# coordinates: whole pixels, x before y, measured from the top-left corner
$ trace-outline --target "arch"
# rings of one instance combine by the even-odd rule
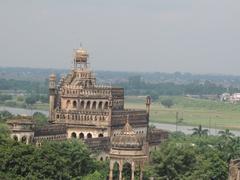
[[[113,179],[119,179],[119,163],[115,161],[113,167]]]
[[[81,109],[84,109],[84,101],[81,101],[80,106]]]
[[[98,109],[102,109],[102,104],[103,104],[101,100],[98,105]]]
[[[92,109],[96,109],[96,101],[94,101],[92,105]]]
[[[80,139],[84,139],[84,134],[82,133],[80,133],[79,136]]]
[[[90,109],[91,102],[89,100],[88,102],[87,100],[86,109]]]
[[[71,103],[70,99],[69,101],[68,99],[66,103],[66,108],[70,108],[69,107]]]
[[[87,134],[87,139],[88,139],[92,138],[92,134],[90,133]]]
[[[132,167],[130,163],[129,162],[125,162],[127,163],[124,163],[123,168],[123,173],[122,174],[124,179],[131,179],[132,171]]]
[[[100,157],[100,161],[103,161],[103,157]]]
[[[108,102],[105,102],[104,105],[104,109],[108,109]]]
[[[71,133],[71,138],[77,138],[77,134],[74,132]]]
[[[73,108],[77,108],[77,101],[74,100],[72,104]]]
[[[21,142],[26,144],[27,142],[27,138],[28,137],[24,136],[21,138]]]
[[[101,133],[97,136],[99,137],[103,137],[105,136]]]
[[[13,138],[15,141],[18,141],[18,139],[17,135],[14,135]]]

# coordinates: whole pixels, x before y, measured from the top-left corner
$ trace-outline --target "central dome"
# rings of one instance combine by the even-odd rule
[[[125,125],[120,134],[112,137],[112,142],[111,140],[112,148],[115,149],[142,149],[143,143],[142,137],[138,136],[134,131],[131,126],[127,121]]]
[[[80,48],[75,50],[75,55],[74,59],[76,63],[87,62],[88,57],[89,55],[87,51],[88,50],[82,49],[84,48]]]

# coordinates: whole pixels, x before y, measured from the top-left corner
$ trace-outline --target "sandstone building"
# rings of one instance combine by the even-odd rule
[[[35,122],[30,118],[23,118],[17,117],[7,122],[10,126],[12,138],[27,143],[34,143],[39,146],[43,141],[64,140],[72,138],[82,139],[93,151],[98,151],[100,160],[104,160],[110,157],[110,170],[112,169],[115,162],[119,165],[119,179],[121,179],[121,172],[124,162],[129,162],[133,171],[135,164],[139,164],[142,173],[143,164],[148,160],[149,149],[154,148],[164,139],[167,137],[167,133],[163,131],[155,129],[149,129],[149,117],[151,100],[149,96],[146,99],[146,110],[126,109],[124,106],[124,88],[108,86],[96,83],[96,78],[90,67],[88,59],[89,55],[85,49],[81,48],[74,51],[73,68],[67,75],[62,77],[58,83],[55,74],[50,75],[49,80],[49,123],[44,127],[35,127]],[[134,178],[134,170],[133,174],[132,178]]]

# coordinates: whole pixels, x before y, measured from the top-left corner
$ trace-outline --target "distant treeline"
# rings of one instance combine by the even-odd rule
[[[147,82],[141,80],[140,76],[134,76],[129,78],[128,82],[114,84],[117,86],[124,87],[125,89],[125,94],[128,95],[156,95],[154,94],[161,95],[185,95],[189,94],[194,95],[212,95],[219,94],[219,95],[225,92],[234,93],[234,92],[238,92],[240,90],[237,88],[231,87],[231,86],[227,88],[222,86],[223,85],[216,85],[216,84],[209,81],[205,81],[204,83],[192,82],[194,83],[184,84],[179,84],[167,82],[165,83],[157,83],[155,84]]]
[[[147,83],[155,84],[164,83],[169,83],[184,84],[197,83],[201,84],[205,82],[205,81],[209,81],[216,84],[220,84],[226,87],[232,86],[235,87],[240,87],[240,75],[233,75],[211,74],[197,74],[177,72],[173,73],[159,72],[135,72],[99,71],[95,71],[98,82],[106,84],[111,83],[111,84],[122,83],[127,82],[129,77],[136,76],[140,76],[143,81]],[[63,74],[67,74],[70,70],[70,67],[66,69],[48,69],[34,68],[4,67],[0,67],[0,77],[3,79],[12,79],[28,81],[38,81],[42,82],[49,78],[50,73],[55,73],[59,79]]]
[[[144,81],[140,76],[132,76],[127,78],[126,82],[113,83],[113,86],[123,87],[125,90],[125,95],[181,95],[185,95],[189,94],[194,95],[210,95],[221,94],[225,92],[234,93],[240,91],[239,88],[233,87],[232,86],[226,87],[222,85],[218,85],[210,81],[206,81],[202,83],[197,81],[191,83],[183,84],[179,84],[172,82],[164,82],[152,83]],[[8,80],[6,79],[0,79],[0,90],[22,90],[28,93],[35,94],[48,94],[48,80],[36,82],[36,81],[13,80],[13,79]]]
[[[5,90],[20,91],[24,91],[28,93],[46,94],[48,93],[48,88],[47,83],[48,85],[47,79],[45,82],[27,81],[23,80],[5,79],[0,79],[0,90]]]

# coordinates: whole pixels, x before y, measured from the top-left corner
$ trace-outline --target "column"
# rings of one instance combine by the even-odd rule
[[[122,180],[122,175],[123,167],[122,162],[119,162],[119,180]]]
[[[140,180],[144,179],[143,178],[143,166],[141,162],[140,169]]]
[[[113,180],[113,164],[114,166],[113,161],[110,160],[110,167],[109,176],[109,180]]]
[[[131,165],[131,169],[132,175],[131,176],[131,180],[134,180],[134,175],[135,169],[134,160]]]

